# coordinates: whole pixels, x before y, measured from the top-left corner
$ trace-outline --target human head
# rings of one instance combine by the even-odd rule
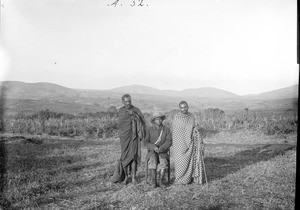
[[[161,126],[163,121],[163,118],[159,117],[154,119],[154,124],[157,126]]]
[[[128,94],[124,94],[122,97],[122,102],[127,109],[131,107],[132,106],[131,103],[132,103],[131,100],[131,96]]]
[[[152,124],[156,125],[157,126],[161,126],[163,121],[164,121],[165,117],[165,115],[161,113],[155,112],[157,113],[154,113],[150,120]]]
[[[181,112],[181,113],[185,114],[189,113],[188,112],[189,107],[187,102],[185,101],[181,101],[179,104],[179,108]]]

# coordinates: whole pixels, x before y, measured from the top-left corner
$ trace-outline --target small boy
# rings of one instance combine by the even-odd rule
[[[144,144],[148,151],[146,158],[146,162],[148,162],[148,168],[150,169],[151,177],[151,185],[153,188],[157,187],[156,176],[157,170],[160,175],[159,183],[158,181],[160,187],[164,187],[163,179],[164,179],[165,172],[168,167],[169,162],[169,158],[168,151],[172,144],[172,141],[170,129],[162,124],[163,120],[165,119],[165,115],[160,113],[155,113],[151,119],[152,126],[147,129],[146,136],[144,140]]]

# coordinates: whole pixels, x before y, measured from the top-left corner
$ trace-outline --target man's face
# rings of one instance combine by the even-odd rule
[[[155,118],[154,121],[156,126],[161,126],[162,124],[162,118]]]
[[[186,114],[188,113],[188,110],[189,108],[187,104],[183,103],[184,104],[180,104],[179,106],[181,113]]]
[[[123,101],[122,101],[124,105],[127,109],[131,107],[131,98],[127,98],[125,97]]]

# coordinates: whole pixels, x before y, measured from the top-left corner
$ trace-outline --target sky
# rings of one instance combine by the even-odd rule
[[[1,0],[1,21],[0,80],[20,81],[32,83],[37,82],[49,82],[76,89],[95,89],[102,90],[136,84],[162,89],[181,90],[191,88],[214,87],[242,95],[255,94],[298,84],[299,72],[297,61],[297,0],[150,0],[5,0]],[[144,6],[137,6],[140,2]]]

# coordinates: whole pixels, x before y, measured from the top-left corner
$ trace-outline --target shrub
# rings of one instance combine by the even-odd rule
[[[56,136],[81,136],[89,138],[99,137],[115,135],[115,131],[117,128],[117,118],[115,114],[106,112],[88,113],[83,113],[76,115],[62,113],[58,113],[47,110],[43,110],[31,114],[27,114],[20,112],[14,115],[5,116],[5,132],[11,133],[30,134],[44,134]]]
[[[87,138],[103,138],[116,136],[118,131],[118,127],[117,123],[118,117],[116,113],[108,112],[82,113],[75,115],[63,113],[58,113],[47,110],[43,110],[35,113],[28,113],[20,112],[13,115],[4,115],[4,128],[6,133],[31,134],[44,134],[56,136],[70,136],[68,137],[81,136]],[[246,110],[238,111],[229,114],[217,108],[211,108],[200,112],[193,113],[198,127],[204,129],[207,135],[212,135],[223,130],[233,132],[240,130],[253,130],[262,132],[267,135],[272,135],[297,133],[298,115],[297,111],[285,110],[270,111],[254,110]],[[171,128],[174,115],[179,111],[177,109],[166,113],[166,119],[164,122],[165,125]],[[147,126],[151,126],[150,119],[153,114],[144,113],[145,120]]]

